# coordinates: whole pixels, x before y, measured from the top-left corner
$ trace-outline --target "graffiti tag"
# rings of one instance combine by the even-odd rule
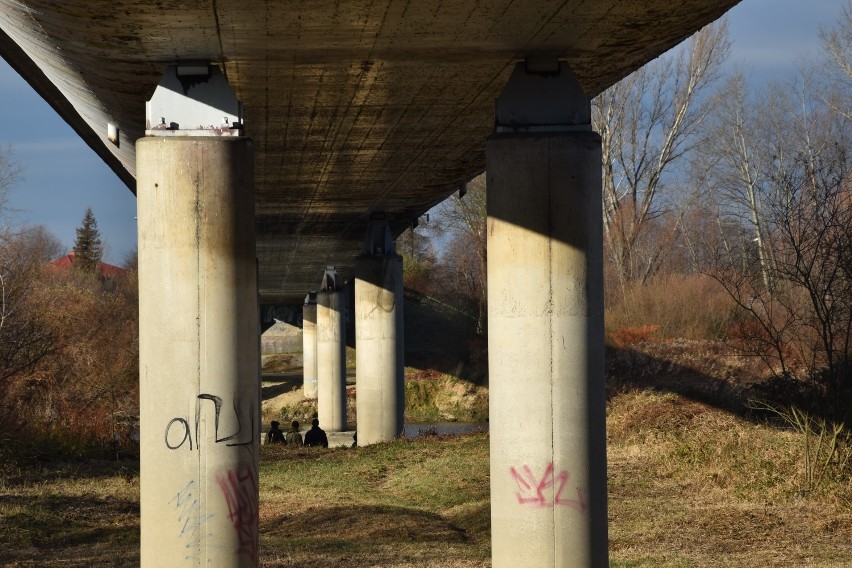
[[[220,488],[228,506],[230,520],[237,534],[239,545],[235,554],[247,556],[255,565],[258,558],[258,492],[258,487],[255,475],[251,467],[243,463],[236,468],[216,477],[216,481]]]
[[[200,502],[197,495],[197,484],[195,480],[190,480],[168,503],[174,505],[174,510],[178,512],[178,522],[180,526],[179,536],[181,540],[188,540],[185,546],[188,552],[184,559],[198,559],[198,548],[199,532],[202,526],[212,519],[214,515],[200,516]]]
[[[537,507],[566,506],[584,512],[587,508],[584,492],[580,486],[575,488],[577,499],[569,499],[564,494],[568,488],[569,472],[562,470],[556,475],[554,465],[551,461],[546,467],[541,477],[537,478],[530,467],[526,465],[522,466],[519,471],[514,466],[508,469],[518,488],[516,495],[518,503],[522,505],[529,505]],[[552,501],[548,500],[545,491],[555,487]]]
[[[165,428],[164,439],[166,447],[171,450],[176,450],[188,443],[188,449],[192,451],[200,445],[200,425],[203,412],[202,403],[206,401],[212,402],[215,413],[214,418],[214,439],[216,444],[224,443],[228,446],[248,446],[254,442],[254,429],[249,427],[249,440],[238,441],[243,428],[238,400],[234,398],[233,409],[233,416],[236,421],[236,430],[228,435],[220,435],[220,420],[222,416],[222,399],[215,395],[203,393],[196,397],[194,432],[195,445],[193,442],[193,433],[188,417],[178,417],[172,418]],[[254,424],[254,408],[250,406],[248,425]]]

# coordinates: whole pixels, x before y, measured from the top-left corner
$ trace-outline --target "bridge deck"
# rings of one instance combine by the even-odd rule
[[[218,61],[245,107],[246,134],[255,140],[256,158],[258,253],[261,264],[261,291],[266,300],[293,301],[317,286],[323,265],[332,264],[347,270],[360,249],[368,215],[377,210],[388,214],[397,234],[415,218],[484,168],[484,141],[493,125],[493,104],[515,62],[531,53],[553,53],[569,61],[587,93],[594,95],[728,10],[738,0],[543,0],[368,0],[309,2],[202,0],[90,0],[65,4],[44,0],[0,0],[0,52],[133,189],[135,170],[134,140],[143,135],[145,105],[167,64],[190,60]],[[121,132],[120,148],[106,142],[107,123],[117,124]]]

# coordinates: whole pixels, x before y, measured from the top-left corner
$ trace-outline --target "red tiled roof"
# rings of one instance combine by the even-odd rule
[[[101,277],[108,278],[115,278],[126,274],[127,271],[117,266],[102,262],[98,264],[98,272]],[[75,254],[73,251],[66,255],[48,263],[48,265],[61,270],[66,270],[72,267],[75,258]]]

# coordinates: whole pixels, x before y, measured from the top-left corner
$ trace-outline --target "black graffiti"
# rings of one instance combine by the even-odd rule
[[[190,445],[188,449],[192,450],[192,441],[189,424],[185,418],[176,417],[171,420],[167,426],[165,432],[165,443],[168,448],[172,450],[179,448],[188,440]],[[169,435],[171,428],[175,423],[179,423],[183,425],[184,431],[184,436],[178,444],[174,446],[169,442]]]
[[[220,426],[223,405],[221,397],[210,394],[202,393],[197,396],[194,420],[194,432],[195,444],[193,444],[193,436],[188,418],[181,417],[172,418],[166,427],[164,437],[166,447],[171,450],[177,450],[188,442],[190,451],[200,446],[201,440],[200,427],[203,409],[202,402],[208,401],[213,403],[214,411],[214,444],[224,443],[228,446],[249,446],[254,443],[254,425],[255,411],[253,406],[249,404],[249,413],[248,427],[249,439],[239,442],[240,436],[244,429],[243,425],[240,400],[235,397],[233,401],[233,413],[236,423],[235,431],[227,435],[220,434]],[[171,442],[175,439],[170,436],[172,428],[179,423],[184,435],[176,445]]]

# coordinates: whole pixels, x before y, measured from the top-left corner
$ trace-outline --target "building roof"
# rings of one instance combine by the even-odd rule
[[[97,267],[99,276],[106,278],[116,278],[125,275],[127,271],[117,266],[106,263],[99,262]],[[73,250],[66,255],[52,261],[47,265],[60,270],[67,270],[71,268],[76,258],[76,253]]]

